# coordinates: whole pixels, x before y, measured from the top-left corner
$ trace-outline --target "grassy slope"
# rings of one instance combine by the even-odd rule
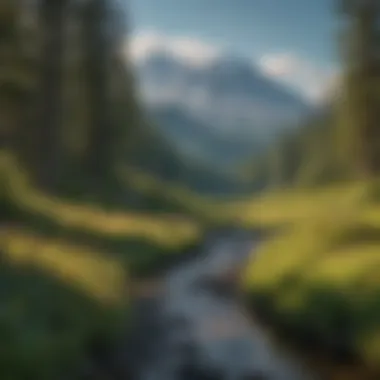
[[[0,371],[4,379],[55,379],[66,372],[69,378],[75,377],[88,353],[90,340],[96,337],[105,337],[110,344],[118,331],[124,327],[128,313],[128,279],[125,271],[118,261],[80,245],[57,239],[50,239],[35,232],[19,228],[5,228],[1,229],[0,244],[2,259],[0,270],[0,282],[7,290],[1,294],[1,309],[0,326],[2,341],[0,360]]]
[[[207,221],[220,224],[225,223],[251,228],[277,229],[281,232],[264,244],[253,256],[243,277],[243,285],[255,303],[268,311],[278,324],[302,335],[317,336],[321,344],[332,349],[353,347],[362,358],[370,364],[380,362],[380,282],[378,275],[380,268],[380,203],[376,202],[378,185],[374,183],[350,183],[310,190],[287,190],[266,194],[258,199],[244,199],[240,200],[224,199],[217,200],[201,199],[173,184],[170,188],[151,185],[152,178],[129,171],[128,180],[141,189],[155,189],[173,200],[186,205]]]
[[[144,275],[173,260],[177,254],[198,243],[202,235],[199,225],[179,215],[152,215],[133,212],[108,212],[97,206],[77,204],[40,193],[30,185],[27,175],[16,164],[10,155],[4,153],[0,158],[0,168],[2,188],[1,206],[7,223],[3,224],[0,231],[0,250],[2,262],[0,269],[0,281],[8,292],[0,294],[0,331],[5,334],[12,332],[4,341],[0,358],[0,371],[5,378],[20,379],[54,379],[65,370],[71,378],[77,364],[82,362],[88,351],[89,341],[95,337],[110,340],[124,327],[128,310],[129,275]]]
[[[130,247],[129,242],[139,242],[153,246],[162,253],[179,252],[184,248],[198,242],[202,235],[202,230],[199,224],[181,215],[165,214],[146,214],[148,213],[107,211],[96,205],[91,206],[67,201],[40,193],[30,185],[27,175],[15,165],[10,156],[4,155],[0,161],[5,179],[5,197],[8,202],[8,207],[13,208],[9,212],[18,219],[26,221],[28,225],[33,225],[49,234],[65,235],[87,243],[93,242],[97,246],[101,245],[114,253]],[[129,258],[133,257],[133,252],[124,252],[129,254]]]
[[[316,343],[332,349],[352,347],[367,363],[377,365],[380,361],[380,205],[377,201],[377,184],[356,183],[315,190],[286,192],[268,195],[261,199],[246,203],[245,207],[240,209],[242,223],[249,226],[284,227],[282,232],[262,245],[260,249],[254,253],[243,277],[243,286],[247,291],[254,305],[275,319],[275,323],[298,335],[299,339],[307,337]]]
[[[279,229],[280,233],[262,245],[260,249],[252,255],[252,259],[243,276],[243,285],[256,305],[268,311],[278,324],[290,330],[294,335],[298,331],[300,339],[312,335],[323,345],[332,349],[351,347],[369,364],[380,362],[380,280],[378,276],[380,269],[380,201],[378,204],[377,184],[357,182],[309,190],[283,190],[276,193],[268,193],[257,199],[240,199],[200,200],[174,184],[165,195],[188,205],[206,220],[216,223],[228,223],[250,228]],[[149,184],[149,179],[143,176],[129,175],[137,186],[160,189]]]
[[[240,223],[240,218],[238,213],[236,213],[236,202],[229,198],[223,197],[212,197],[200,196],[190,190],[179,183],[174,182],[170,183],[160,181],[159,179],[130,167],[124,167],[118,168],[118,174],[128,186],[133,188],[140,192],[149,194],[156,197],[162,198],[176,205],[181,210],[190,215],[201,223],[206,225],[217,226],[225,224],[231,224]]]

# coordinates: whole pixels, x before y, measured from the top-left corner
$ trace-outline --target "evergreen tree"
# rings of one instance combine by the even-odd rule
[[[104,180],[109,175],[110,165],[112,161],[112,156],[113,140],[110,110],[110,43],[108,31],[109,25],[108,13],[109,9],[106,0],[90,0],[84,6],[83,12],[84,46],[86,56],[85,63],[85,69],[87,93],[87,104],[89,112],[88,124],[87,169],[94,180]]]
[[[62,90],[63,68],[65,33],[65,17],[69,0],[41,0],[39,5],[42,49],[41,50],[40,81],[40,104],[38,108],[37,127],[37,147],[38,161],[37,165],[38,171],[37,176],[38,182],[43,188],[51,190],[57,186],[57,182],[59,178],[62,158],[62,130],[61,126],[62,116]]]
[[[380,99],[379,95],[380,81],[380,51],[380,3],[376,0],[346,0],[341,2],[342,7],[346,20],[346,46],[344,60],[346,66],[344,108],[345,116],[343,120],[347,122],[347,129],[340,132],[349,136],[342,137],[349,145],[345,152],[355,157],[355,169],[360,175],[369,176],[380,173],[380,130],[379,119]]]

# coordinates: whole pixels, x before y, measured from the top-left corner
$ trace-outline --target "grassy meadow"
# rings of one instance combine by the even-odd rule
[[[293,337],[307,345],[314,344],[332,352],[352,352],[360,357],[367,365],[377,367],[380,362],[380,209],[377,183],[358,183],[346,184],[311,190],[301,190],[285,191],[266,195],[262,198],[247,203],[241,219],[244,225],[265,227],[278,229],[278,233],[263,243],[259,249],[253,253],[250,261],[242,277],[242,285],[253,308],[262,313],[285,331],[290,332]]]
[[[296,340],[314,344],[332,352],[351,351],[369,366],[377,367],[380,360],[380,201],[379,182],[357,181],[306,189],[283,189],[265,193],[259,197],[236,200],[232,199],[198,199],[184,190],[172,192],[189,205],[207,220],[219,224],[227,224],[248,228],[273,230],[274,234],[252,253],[251,259],[242,277],[242,286],[251,304],[258,310],[263,310],[268,318],[273,318],[274,324],[291,333]],[[149,180],[139,176],[139,185],[143,187]]]
[[[2,193],[1,205],[6,223],[2,224],[0,232],[1,272],[1,282],[7,291],[1,293],[0,327],[3,341],[0,369],[4,379],[53,379],[65,373],[71,378],[76,375],[87,358],[92,339],[100,339],[111,346],[128,324],[132,285],[138,278],[152,274],[179,258],[181,253],[198,244],[202,236],[202,228],[194,221],[180,215],[119,211],[108,211],[100,206],[78,203],[42,193],[36,189],[30,181],[26,172],[18,165],[12,156],[4,152],[1,156]]]
[[[9,227],[5,226],[1,230],[0,241],[1,259],[1,284],[7,290],[1,293],[1,314],[0,321],[2,341],[0,371],[3,379],[54,379],[65,374],[71,378],[79,375],[91,349],[92,339],[101,339],[105,345],[112,345],[121,329],[125,328],[129,313],[128,275],[120,262],[101,253],[83,246],[55,238],[49,238],[24,228]]]

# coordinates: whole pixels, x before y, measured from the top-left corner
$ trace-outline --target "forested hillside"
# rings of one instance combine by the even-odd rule
[[[343,26],[336,36],[338,53],[341,57],[342,69],[337,86],[325,102],[324,106],[312,115],[309,120],[294,131],[279,138],[277,144],[263,157],[253,159],[253,174],[258,173],[269,187],[282,187],[322,185],[341,180],[370,178],[376,175],[378,168],[379,134],[378,130],[379,120],[379,101],[380,81],[378,57],[377,11],[369,9],[378,5],[359,6],[355,2],[337,1],[333,2],[339,10],[336,17],[340,19]]]
[[[330,109],[313,116],[306,122],[291,132],[279,136],[275,143],[271,145],[267,151],[260,155],[256,156],[242,169],[246,176],[251,176],[253,187],[261,191],[285,188],[304,188],[322,185],[344,179],[341,164],[338,160],[337,141],[337,114],[335,104]]]
[[[128,326],[131,292],[135,279],[163,268],[200,241],[202,230],[189,209],[184,209],[181,203],[154,191],[157,182],[165,172],[167,163],[176,160],[176,155],[158,134],[154,134],[139,109],[135,96],[134,79],[122,50],[129,28],[125,10],[118,1],[99,0],[87,1],[44,0],[38,1],[0,0],[0,97],[1,141],[0,163],[2,180],[0,249],[1,257],[0,281],[7,290],[0,295],[2,313],[0,320],[1,339],[0,372],[3,379],[39,379],[83,378],[85,367],[92,363],[92,376],[101,376],[105,359]],[[121,175],[122,169],[132,167],[152,179],[148,188],[138,187],[131,173],[127,179]]]

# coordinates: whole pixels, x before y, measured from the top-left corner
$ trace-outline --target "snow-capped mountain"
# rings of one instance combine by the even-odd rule
[[[219,148],[215,150],[220,152],[220,136],[234,145],[233,152],[247,154],[247,145],[251,140],[255,146],[267,144],[278,132],[297,126],[301,120],[311,112],[312,107],[304,98],[282,84],[268,77],[248,60],[230,55],[224,55],[205,65],[199,66],[192,65],[166,52],[156,51],[137,64],[136,69],[141,97],[152,116],[159,115],[159,123],[181,146],[186,142],[178,136],[186,136],[187,145],[197,146],[199,142],[198,155],[203,149],[208,156],[214,148],[209,137],[206,143],[200,141],[199,128],[209,129],[205,134],[218,136],[215,141]],[[173,122],[178,128],[174,134]],[[236,144],[244,146],[241,152]]]

